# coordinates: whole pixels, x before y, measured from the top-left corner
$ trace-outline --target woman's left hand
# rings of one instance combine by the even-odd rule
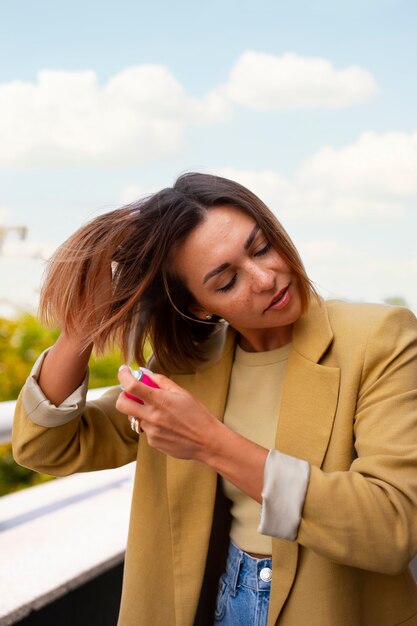
[[[200,460],[204,452],[206,452],[215,436],[216,428],[220,423],[208,410],[204,405],[194,398],[191,394],[163,375],[155,374],[150,375],[160,389],[149,387],[135,378],[130,371],[129,367],[125,366],[119,372],[119,380],[125,391],[143,400],[143,405],[127,397],[123,390],[116,403],[116,409],[130,417],[135,417],[139,419],[141,428],[146,434],[149,445],[167,454],[178,458]]]

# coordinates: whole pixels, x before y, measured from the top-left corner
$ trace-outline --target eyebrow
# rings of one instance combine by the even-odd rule
[[[206,274],[203,280],[203,285],[210,279],[215,276],[219,274],[230,267],[231,263],[223,263]],[[244,250],[248,250],[252,244],[260,228],[257,223],[253,228],[246,240],[244,246]]]

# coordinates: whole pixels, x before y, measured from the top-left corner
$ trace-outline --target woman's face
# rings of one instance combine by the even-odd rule
[[[175,269],[199,304],[191,310],[202,320],[207,312],[217,315],[229,322],[240,334],[242,347],[249,350],[271,350],[291,341],[292,324],[301,316],[302,306],[297,279],[279,253],[271,248],[264,235],[252,218],[238,209],[230,206],[219,206],[209,210],[205,221],[192,231],[186,240],[173,254],[173,262]]]

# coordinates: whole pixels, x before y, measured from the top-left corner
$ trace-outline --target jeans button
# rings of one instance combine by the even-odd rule
[[[270,582],[272,578],[272,572],[271,568],[267,567],[264,567],[260,572],[260,577],[263,582]]]

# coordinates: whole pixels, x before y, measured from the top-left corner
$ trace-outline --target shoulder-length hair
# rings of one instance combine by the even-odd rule
[[[133,358],[142,366],[145,362],[144,351],[146,340],[150,341],[153,352],[163,371],[194,369],[205,360],[205,343],[216,328],[216,323],[204,323],[191,314],[189,308],[197,303],[171,264],[171,252],[185,240],[191,231],[203,222],[210,208],[221,205],[236,207],[254,219],[267,239],[283,258],[297,277],[304,311],[315,289],[307,275],[298,252],[290,238],[276,217],[256,195],[238,183],[218,176],[198,173],[186,173],[179,177],[172,188],[168,188],[118,209],[101,215],[82,227],[60,246],[48,263],[41,292],[39,314],[44,323],[58,323],[66,334],[79,336],[82,346],[92,342],[100,353],[109,345],[119,344],[127,361]]]

